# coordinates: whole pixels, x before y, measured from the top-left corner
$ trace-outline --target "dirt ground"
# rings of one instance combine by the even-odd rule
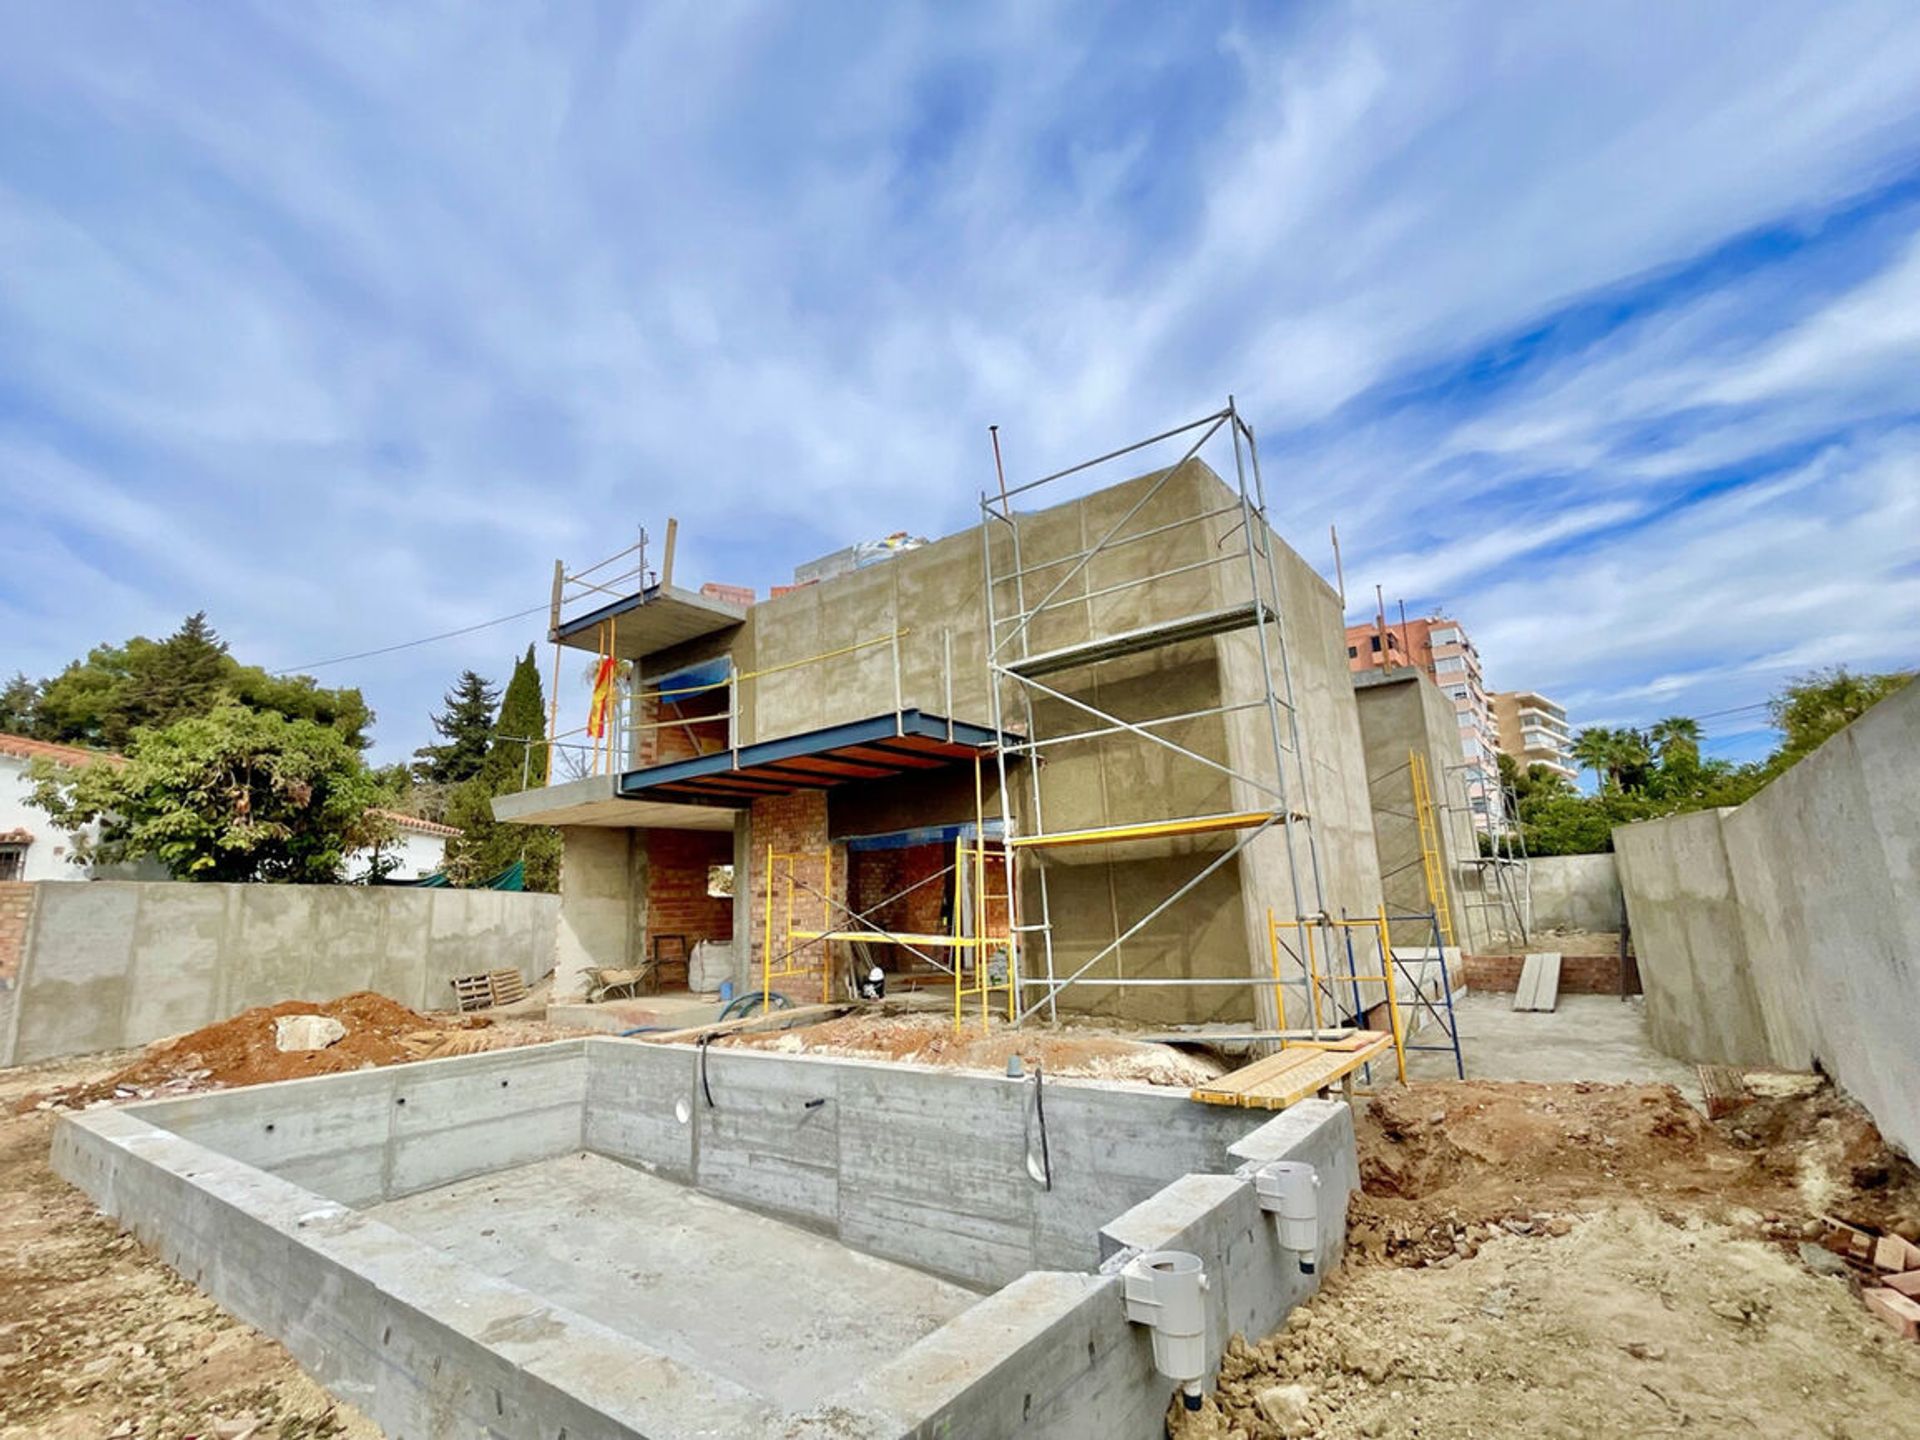
[[[245,1014],[169,1045],[0,1072],[0,1305],[0,1440],[188,1440],[379,1440],[379,1429],[308,1380],[279,1345],[223,1313],[194,1287],[182,1281],[53,1173],[47,1160],[56,1109],[278,1078],[292,1064],[300,1075],[474,1047],[531,1043],[573,1033],[522,1019],[471,1030],[465,1017],[421,1016],[390,1001],[349,997],[328,1006],[293,1004]],[[314,1010],[343,1017],[350,1035],[312,1061],[272,1051],[272,1014]]]
[[[1376,1095],[1358,1126],[1364,1193],[1353,1198],[1347,1262],[1277,1336],[1231,1347],[1218,1391],[1197,1414],[1173,1414],[1176,1440],[1263,1440],[1287,1435],[1413,1437],[1747,1434],[1765,1437],[1920,1437],[1920,1348],[1868,1316],[1843,1265],[1817,1246],[1823,1212],[1901,1232],[1920,1232],[1920,1181],[1911,1165],[1887,1151],[1863,1113],[1828,1090],[1764,1098],[1711,1123],[1666,1087],[1434,1082]]]
[[[956,1034],[950,1012],[894,1016],[856,1014],[784,1031],[730,1036],[714,1043],[790,1053],[814,1053],[966,1069],[1005,1074],[1008,1056],[1019,1053],[1027,1070],[1039,1065],[1047,1076],[1139,1081],[1188,1089],[1222,1074],[1229,1067],[1217,1059],[1162,1044],[1135,1041],[1109,1034],[1011,1029],[1002,1023],[983,1033],[976,1018]]]

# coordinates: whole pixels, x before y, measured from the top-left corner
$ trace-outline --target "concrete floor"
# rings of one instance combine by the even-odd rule
[[[681,1361],[728,1378],[783,1406],[801,1409],[841,1389],[980,1300],[977,1294],[903,1265],[852,1251],[837,1241],[734,1206],[597,1155],[577,1153],[372,1206],[364,1212],[495,1276],[500,1277]]]
[[[1543,1082],[1592,1081],[1623,1083],[1671,1083],[1694,1104],[1704,1103],[1695,1068],[1654,1050],[1647,1038],[1643,998],[1563,994],[1553,1012],[1515,1012],[1510,994],[1489,992],[1458,998],[1456,1011],[1468,1078]],[[1408,1053],[1408,1077],[1426,1079],[1454,1078],[1452,1053],[1424,1051]],[[1419,1043],[1443,1043],[1436,1026],[1429,1026],[1417,1039]]]

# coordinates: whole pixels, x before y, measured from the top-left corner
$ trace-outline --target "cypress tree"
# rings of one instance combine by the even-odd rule
[[[557,888],[561,841],[556,829],[496,822],[491,809],[492,797],[542,785],[545,780],[545,709],[540,677],[532,645],[522,658],[516,661],[480,772],[457,788],[448,806],[446,821],[464,832],[447,845],[447,870],[456,884],[477,886],[518,860],[525,861],[526,889],[550,892]]]

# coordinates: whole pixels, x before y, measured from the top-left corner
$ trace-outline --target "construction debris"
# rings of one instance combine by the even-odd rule
[[[28,1097],[23,1108],[71,1108],[255,1084],[470,1052],[578,1033],[539,1022],[436,1019],[376,993],[363,991],[320,1004],[297,1000],[251,1009],[184,1035],[155,1042],[138,1059],[107,1078]],[[291,1033],[319,1033],[336,1026],[340,1034],[316,1048],[282,1046],[282,1025],[289,1021],[303,1022]]]
[[[777,1033],[731,1035],[715,1043],[774,1050],[785,1053],[811,1053],[1005,1073],[1009,1057],[1018,1055],[1027,1069],[1040,1068],[1047,1076],[1129,1080],[1189,1089],[1221,1074],[1227,1067],[1215,1058],[1096,1031],[1014,1029],[1000,1022],[983,1035],[977,1028],[956,1035],[949,1012],[896,1015],[861,1013]]]
[[[281,1053],[324,1049],[344,1038],[347,1032],[345,1025],[332,1017],[314,1014],[280,1016],[275,1022],[275,1046]]]

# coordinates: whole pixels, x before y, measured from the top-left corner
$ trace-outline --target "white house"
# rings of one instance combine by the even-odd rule
[[[108,866],[73,864],[74,835],[56,828],[46,813],[30,804],[32,786],[27,772],[32,760],[44,758],[64,766],[79,766],[101,758],[119,764],[121,757],[107,753],[0,733],[0,880],[77,881],[101,878],[126,879],[166,879],[166,869],[153,862]]]
[[[395,842],[381,847],[381,855],[398,861],[386,877],[392,880],[413,880],[432,874],[442,868],[447,840],[462,833],[458,828],[391,811],[375,811],[395,826],[397,837]],[[348,877],[357,879],[365,874],[373,857],[372,851],[360,851],[348,856]]]

